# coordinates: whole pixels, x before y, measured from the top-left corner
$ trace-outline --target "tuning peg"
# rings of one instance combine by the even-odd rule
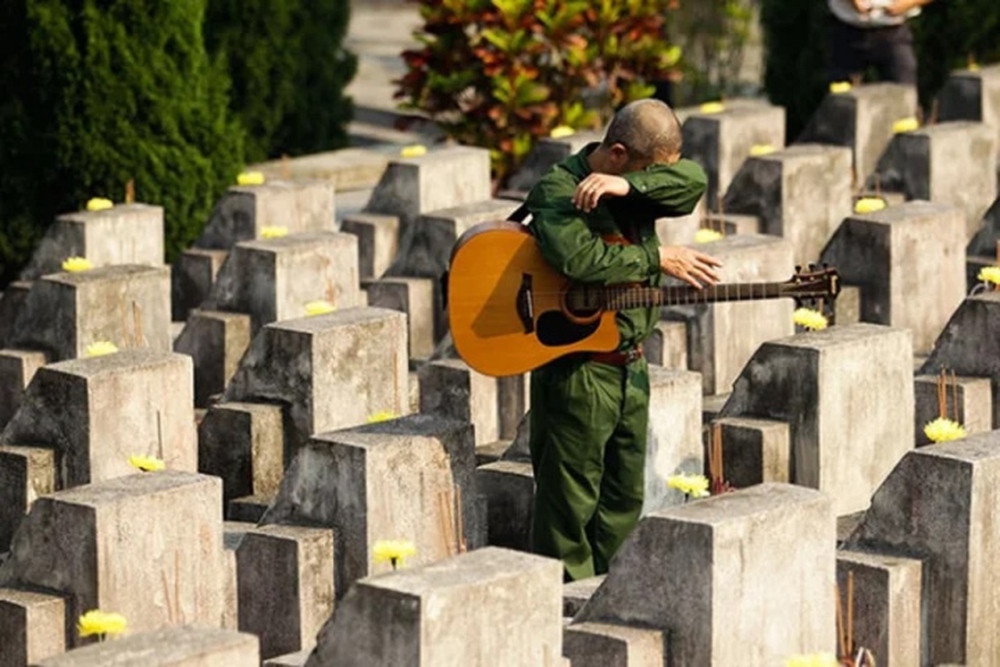
[[[810,272],[815,272],[816,270],[816,264],[810,262],[809,267]]]
[[[795,271],[796,273],[800,273],[802,270],[802,266],[800,265],[796,265],[795,267]]]

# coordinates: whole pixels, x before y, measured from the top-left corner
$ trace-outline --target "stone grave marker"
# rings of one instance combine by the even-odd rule
[[[959,121],[963,120],[981,122],[991,127],[1000,147],[1000,65],[992,65],[974,70],[959,70],[952,73],[939,95],[939,120],[944,121]]]
[[[251,338],[251,319],[249,315],[229,312],[194,310],[190,315],[173,346],[174,351],[192,357],[194,372],[194,398],[196,407],[203,408],[209,405],[211,397],[223,393],[226,386],[237,370],[239,363],[249,346]]]
[[[146,667],[206,667],[213,665],[232,667],[258,667],[260,661],[257,638],[252,635],[228,630],[189,626],[159,629],[81,648],[41,662],[38,667],[107,667],[111,665],[142,665]]]

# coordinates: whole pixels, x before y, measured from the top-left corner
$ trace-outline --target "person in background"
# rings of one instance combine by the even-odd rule
[[[828,0],[831,16],[829,34],[831,54],[830,81],[859,81],[869,68],[874,68],[880,80],[915,85],[917,81],[917,61],[913,46],[913,36],[906,22],[920,13],[922,7],[933,0]]]

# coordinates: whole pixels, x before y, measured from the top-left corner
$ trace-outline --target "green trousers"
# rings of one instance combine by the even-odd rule
[[[649,397],[649,375],[644,358],[621,367],[567,358],[534,371],[531,378],[530,446],[536,486],[532,532],[534,552],[563,560],[566,582],[606,573],[611,558],[638,521],[643,501]]]

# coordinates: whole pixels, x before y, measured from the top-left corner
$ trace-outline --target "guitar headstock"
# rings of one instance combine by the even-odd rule
[[[841,287],[838,273],[835,268],[831,268],[826,265],[818,266],[811,264],[806,271],[801,266],[797,266],[794,276],[782,286],[783,294],[802,302],[817,300],[823,301],[836,299]]]

